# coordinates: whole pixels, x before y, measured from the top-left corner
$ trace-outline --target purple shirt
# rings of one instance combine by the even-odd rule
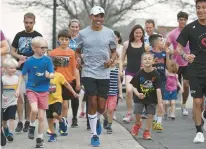
[[[168,42],[173,45],[174,50],[176,50],[176,48],[178,44],[178,42],[176,41],[180,33],[181,33],[181,29],[180,28],[176,28],[170,32],[168,36],[167,41]],[[173,58],[179,66],[187,66],[188,64],[188,62],[183,59],[181,55],[180,55],[176,53],[178,52],[174,51],[175,52],[173,56]],[[184,46],[184,52],[189,54],[190,53],[189,44],[188,42],[185,48]]]
[[[177,84],[178,76],[176,75],[167,74],[166,86],[166,90],[169,91],[173,91],[177,90],[177,86],[179,86]]]
[[[0,41],[6,40],[5,39],[5,37],[2,31],[0,29]]]

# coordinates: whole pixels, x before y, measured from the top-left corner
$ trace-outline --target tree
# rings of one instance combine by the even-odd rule
[[[62,22],[66,23],[65,20],[70,20],[68,19],[74,18],[79,19],[83,27],[89,24],[89,20],[88,18],[90,11],[93,6],[98,5],[105,9],[106,12],[105,17],[105,25],[109,27],[113,27],[116,24],[127,19],[125,16],[128,12],[140,10],[151,6],[157,3],[168,1],[169,0],[153,0],[152,4],[151,1],[147,0],[57,0],[57,6],[58,4],[57,11],[57,16],[58,22]],[[51,0],[14,0],[7,2],[11,5],[15,6],[19,8],[26,9],[29,7],[34,7],[34,8],[51,10],[52,12],[53,5],[53,1]]]

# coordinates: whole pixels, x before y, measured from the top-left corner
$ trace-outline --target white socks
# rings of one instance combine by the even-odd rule
[[[101,115],[101,114],[97,112],[97,120],[99,120]]]
[[[38,134],[37,138],[39,138],[43,139],[43,134]]]
[[[93,115],[88,114],[89,121],[91,130],[92,136],[95,135],[97,135],[96,131],[97,119],[97,113]]]
[[[162,117],[157,117],[157,123],[162,123]]]
[[[35,121],[33,122],[30,121],[30,126],[35,127],[36,126]]]

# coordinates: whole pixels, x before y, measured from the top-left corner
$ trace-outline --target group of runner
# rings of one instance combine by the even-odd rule
[[[160,132],[163,130],[162,119],[175,119],[175,102],[177,99],[178,90],[182,93],[182,115],[187,116],[188,112],[186,107],[186,103],[189,93],[189,85],[191,94],[193,98],[193,117],[197,131],[194,141],[195,143],[204,142],[204,137],[202,129],[202,122],[206,131],[206,112],[204,109],[204,96],[206,92],[206,61],[206,46],[205,42],[206,30],[206,0],[196,0],[196,10],[198,19],[190,24],[186,25],[188,18],[188,14],[182,11],[177,14],[178,27],[169,33],[166,42],[164,42],[162,35],[154,32],[156,23],[152,20],[146,20],[145,25],[146,35],[142,25],[135,25],[132,29],[129,35],[129,40],[124,42],[121,47],[121,37],[119,33],[110,29],[103,25],[105,13],[104,9],[100,6],[96,6],[91,9],[89,17],[91,21],[90,25],[80,31],[80,23],[76,18],[69,21],[68,29],[61,30],[58,34],[58,45],[56,49],[49,51],[47,42],[42,35],[33,29],[35,22],[35,15],[31,13],[24,14],[24,22],[25,30],[17,33],[12,43],[11,56],[7,56],[2,63],[3,72],[2,79],[2,122],[3,128],[1,132],[5,135],[8,141],[13,141],[15,116],[17,110],[18,116],[18,122],[15,132],[28,132],[28,139],[35,139],[36,118],[38,121],[38,134],[36,138],[36,147],[40,148],[44,147],[44,142],[43,138],[44,128],[45,110],[49,128],[47,132],[50,136],[48,142],[53,142],[57,140],[57,135],[55,130],[57,121],[59,122],[59,131],[62,136],[68,135],[68,124],[67,120],[69,99],[71,104],[73,115],[71,127],[77,127],[78,123],[77,114],[79,106],[79,93],[82,87],[85,93],[84,98],[87,104],[87,115],[88,121],[87,128],[91,130],[91,146],[100,146],[100,141],[99,137],[102,131],[100,118],[103,113],[104,119],[103,125],[109,135],[112,133],[112,120],[119,99],[122,99],[122,79],[125,71],[126,97],[127,113],[123,120],[126,123],[132,122],[134,112],[136,121],[132,128],[131,134],[136,136],[142,125],[141,119],[147,118],[146,128],[143,135],[144,139],[151,139],[150,128]],[[2,56],[9,52],[3,49],[7,46],[4,40],[1,43],[1,52]],[[26,103],[25,123],[23,127],[23,101],[27,102]],[[83,107],[80,116],[84,116]],[[0,39],[4,39],[2,34]],[[135,104],[133,109],[133,100]]]

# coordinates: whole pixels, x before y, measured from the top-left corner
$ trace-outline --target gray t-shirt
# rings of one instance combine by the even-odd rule
[[[79,32],[79,36],[77,38],[77,48],[80,48],[82,53],[83,57],[84,64],[82,70],[82,77],[88,77],[96,79],[109,79],[110,77],[110,71],[108,68],[104,68],[104,62],[110,59],[111,53],[111,49],[115,49],[116,48],[115,37],[114,31],[104,26],[103,27],[101,31],[96,31],[92,30],[90,26],[89,26]]]

